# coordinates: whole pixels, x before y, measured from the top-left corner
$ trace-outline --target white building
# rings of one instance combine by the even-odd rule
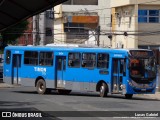
[[[111,15],[110,0],[68,0],[68,1],[60,5],[54,7],[54,10],[49,10],[40,14],[38,15],[40,16],[34,16],[33,19],[33,30],[34,36],[33,34],[34,45],[44,45],[48,43],[61,43],[84,44],[88,44],[99,45],[105,47],[111,46],[111,42],[109,38],[108,37],[108,33],[112,32],[111,31]],[[98,28],[100,28],[100,32],[98,32]],[[54,12],[54,17],[53,15]]]
[[[114,48],[139,48],[137,47],[146,48],[155,48],[159,49],[160,42],[159,41],[159,35],[157,31],[159,31],[160,21],[160,1],[144,0],[111,0],[69,0],[62,4],[55,7],[54,10],[49,10],[45,12],[40,14],[39,17],[33,17],[33,24],[33,34],[34,44],[38,44],[43,45],[49,43],[59,43],[92,44],[98,44],[101,46],[106,47],[110,46]],[[97,29],[100,25],[100,35],[98,36]],[[108,37],[108,35],[112,35],[111,41]],[[129,35],[124,35],[125,32]],[[152,15],[153,12],[156,15]],[[110,18],[112,14],[112,19]]]
[[[111,16],[110,9],[110,2],[109,2],[105,0],[70,0],[54,8],[55,12],[54,31],[54,42],[57,43],[61,43],[90,44],[98,44],[101,46],[109,46],[110,44],[110,39],[108,39],[107,35],[102,35],[111,30],[110,25]],[[100,27],[100,35],[99,38],[97,34],[98,29],[97,29],[99,25]]]
[[[159,49],[160,43],[160,39],[159,41],[160,36],[158,32],[159,32],[160,22],[160,1],[146,0],[111,0],[112,14],[112,35],[113,33],[112,44],[113,48],[118,48],[116,47],[125,48],[139,48],[137,47],[144,48],[155,48]],[[122,35],[126,32],[127,33],[126,35]]]
[[[99,19],[97,11],[95,12],[95,9],[98,9],[98,0],[91,0],[87,1],[83,0],[79,1],[80,0],[69,0],[69,1],[57,6],[54,8],[55,12],[54,31],[55,34],[54,35],[55,41],[53,42],[58,43],[72,43],[79,44],[87,42],[87,41],[92,39],[94,44],[95,44],[95,38],[94,31],[98,25]],[[61,14],[56,14],[59,13]],[[94,11],[92,11],[93,9]],[[90,38],[88,37],[90,36]],[[89,34],[90,32],[90,35]]]

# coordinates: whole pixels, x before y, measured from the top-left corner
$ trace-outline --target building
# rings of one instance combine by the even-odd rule
[[[109,2],[105,0],[70,0],[68,1],[55,7],[54,8],[55,13],[54,28],[54,41],[55,43],[59,43],[86,44],[90,44],[97,45],[105,47],[110,45],[110,39],[105,35],[104,34],[109,31],[111,30],[110,22],[111,18],[110,7],[110,2]]]
[[[84,44],[85,42],[89,42],[93,44],[97,43],[96,42],[95,34],[95,29],[98,27],[99,19],[97,11],[90,11],[98,8],[98,0],[91,0],[87,1],[83,0],[79,1],[80,0],[69,0],[69,1],[62,3],[64,4],[59,5],[54,8],[55,12],[54,31],[54,42],[57,43],[67,43]]]
[[[115,0],[111,0],[112,14],[112,47],[115,48],[144,48],[159,49],[160,43],[160,39],[159,41],[160,35],[159,36],[160,17],[160,1],[146,0],[118,0],[120,1]]]
[[[87,0],[89,1],[83,0],[69,0],[60,5],[58,5],[53,8],[33,17],[33,45],[44,45],[50,43],[57,43],[64,44],[62,43],[81,44],[88,44],[97,45],[105,47],[109,47],[111,46],[111,42],[109,38],[108,39],[108,34],[111,30],[111,17],[110,0],[109,1],[103,0]]]
[[[46,11],[37,15],[33,16],[33,45],[44,45],[50,43],[54,42],[53,41],[53,26],[54,14],[53,9],[50,9]]]
[[[26,20],[29,22],[28,27],[28,28],[21,37],[17,39],[17,44],[20,45],[33,45],[33,37],[32,33],[33,27],[33,18],[32,17]]]
[[[111,28],[111,12],[110,1],[113,1],[111,0],[98,0],[98,9],[97,9],[99,17],[99,21],[100,31],[102,32],[99,32],[103,35],[100,35],[99,40],[100,38],[100,46],[107,47],[111,47],[112,42],[110,38],[107,37],[110,35],[112,29]]]

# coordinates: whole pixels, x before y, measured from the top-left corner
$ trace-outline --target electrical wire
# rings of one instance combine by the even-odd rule
[[[160,33],[160,31],[149,31],[151,32],[147,32],[135,34],[127,34],[130,35],[139,35],[144,36],[145,34],[148,35],[156,35]],[[101,9],[94,9],[96,10],[100,10],[109,9],[111,8],[105,8]],[[160,0],[153,0],[155,1],[149,1],[151,2],[155,2]],[[106,34],[100,34],[102,35],[106,35],[110,33],[104,33]],[[118,32],[125,32],[123,31],[115,31]],[[64,33],[56,33],[59,34],[66,34]],[[124,35],[122,34],[114,34],[117,35]],[[141,32],[139,31],[132,31],[135,32]],[[45,33],[38,33],[41,34],[47,34]],[[131,31],[126,31],[129,32],[133,32]],[[17,33],[13,33],[14,34],[19,34]],[[144,3],[148,3],[150,2],[146,2]],[[8,33],[8,34],[12,34],[12,33]],[[138,3],[141,4],[143,3]],[[89,11],[91,10],[86,10]],[[108,18],[110,18],[109,16]],[[82,33],[81,35],[83,35]],[[92,9],[92,11],[93,11],[93,10]],[[25,33],[26,33],[26,32],[25,31]],[[56,35],[56,34],[55,33],[55,35]]]

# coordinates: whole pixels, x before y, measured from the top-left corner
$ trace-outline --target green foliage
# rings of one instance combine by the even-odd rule
[[[0,54],[3,54],[3,50],[0,50]]]

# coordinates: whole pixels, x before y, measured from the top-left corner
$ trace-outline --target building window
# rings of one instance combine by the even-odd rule
[[[159,17],[160,19],[159,10],[138,10],[138,22],[141,23],[159,23]]]
[[[82,67],[87,68],[91,68],[95,67],[96,63],[96,54],[94,53],[83,53],[82,56]]]
[[[147,17],[138,17],[138,22],[141,23],[147,23]]]
[[[158,23],[159,21],[159,10],[149,10],[149,23]]]
[[[34,51],[25,51],[24,54],[24,64],[29,65],[38,65],[38,52]]]
[[[141,23],[147,23],[147,10],[138,10],[138,22]]]
[[[47,10],[46,13],[46,18],[49,19],[54,19],[54,12],[51,8],[51,10]]]
[[[53,64],[53,53],[51,52],[40,52],[40,56],[39,63],[40,66],[52,66]]]
[[[89,37],[89,33],[88,29],[86,29],[84,24],[82,23],[71,23],[67,22],[69,23],[64,23],[64,32],[66,32],[67,37],[66,35],[67,39],[88,39]]]
[[[52,36],[52,29],[50,28],[46,28],[46,36]]]
[[[68,66],[71,67],[80,67],[80,62],[81,58],[80,57],[80,53],[69,53],[68,62]]]

